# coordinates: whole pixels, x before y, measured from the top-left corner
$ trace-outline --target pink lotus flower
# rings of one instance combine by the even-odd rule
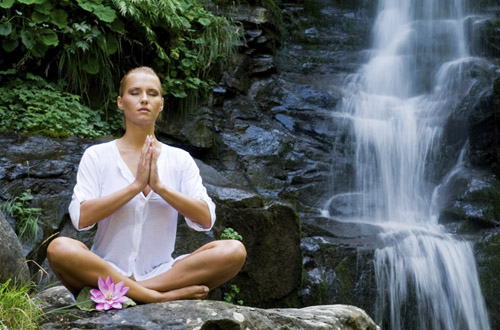
[[[114,284],[110,276],[108,276],[105,282],[100,276],[98,280],[98,285],[99,289],[91,289],[90,292],[92,296],[89,298],[96,303],[95,308],[99,311],[106,311],[112,308],[117,309],[122,309],[122,303],[126,302],[129,298],[124,295],[129,291],[129,287],[124,287],[124,281]]]

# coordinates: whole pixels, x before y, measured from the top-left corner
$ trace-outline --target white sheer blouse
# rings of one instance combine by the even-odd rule
[[[148,279],[164,272],[169,269],[173,261],[171,254],[174,250],[176,236],[178,212],[153,191],[146,196],[141,192],[116,212],[99,222],[93,245],[91,250],[111,264],[115,268],[126,276],[134,275],[136,280]],[[83,201],[108,195],[132,183],[135,178],[121,157],[115,140],[109,142],[89,147],[83,154],[78,170],[77,179],[69,209],[71,220],[77,230],[88,230],[94,226],[78,229],[80,214],[80,205]],[[186,218],[187,225],[198,231],[209,231],[215,222],[215,206],[202,183],[198,167],[188,152],[163,144],[158,161],[158,171],[161,181],[167,186],[193,198],[201,199],[207,203],[211,217],[211,227],[205,228]]]

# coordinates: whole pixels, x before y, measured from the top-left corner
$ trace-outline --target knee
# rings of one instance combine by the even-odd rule
[[[73,240],[67,237],[57,237],[50,242],[47,248],[47,258],[49,262],[53,263],[60,259],[65,257],[68,253],[72,253],[71,252],[73,244]]]
[[[228,258],[229,260],[230,258],[231,263],[239,267],[241,267],[244,263],[246,259],[247,255],[246,249],[242,242],[238,240],[224,240],[224,250]]]

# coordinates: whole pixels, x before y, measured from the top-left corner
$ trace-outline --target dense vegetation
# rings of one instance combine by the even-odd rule
[[[30,284],[19,285],[8,280],[8,281],[0,285],[0,329],[15,329],[32,330],[39,329],[39,322],[43,315],[41,311],[29,296]]]
[[[177,104],[179,100],[192,98],[204,94],[213,83],[213,78],[219,67],[235,48],[239,40],[238,27],[227,18],[213,15],[196,0],[2,0],[1,4],[0,33],[2,53],[8,53],[0,59],[2,94],[9,94],[0,99],[0,110],[1,130],[61,135],[94,136],[119,130],[120,113],[113,111],[119,77],[131,68],[140,65],[152,66],[162,79],[166,93],[167,104]],[[61,117],[69,116],[76,121],[87,121],[90,126],[68,128],[65,121],[61,128],[49,125],[60,120],[44,116],[54,116],[54,111],[67,111],[67,114],[57,114]],[[32,99],[35,86],[47,99]],[[20,95],[7,91],[15,85]],[[83,104],[75,107],[74,102]]]

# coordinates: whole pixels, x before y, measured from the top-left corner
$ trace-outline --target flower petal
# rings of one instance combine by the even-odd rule
[[[102,296],[103,297],[91,297],[90,299],[95,302],[98,303],[103,303],[107,302],[107,299],[106,298]]]
[[[98,279],[98,286],[100,291],[104,293],[107,288],[107,285],[105,281],[100,277]]]
[[[102,311],[104,310],[104,304],[100,303],[99,303],[97,304],[96,304],[95,308],[97,309],[95,310]]]
[[[108,284],[108,289],[110,285],[115,283],[113,282],[111,277],[108,275],[106,281],[107,286]]]
[[[92,296],[97,297],[102,296],[102,294],[100,290],[96,289],[90,289],[90,292]]]
[[[113,296],[115,297],[123,295],[121,292],[122,292],[124,285],[124,281],[122,281],[116,284],[115,283],[115,287],[113,292]]]
[[[122,295],[124,295],[129,291],[129,287],[124,287],[121,292],[122,292]]]
[[[111,306],[113,307],[111,308],[118,309],[122,309],[122,304],[118,302],[113,302]]]

